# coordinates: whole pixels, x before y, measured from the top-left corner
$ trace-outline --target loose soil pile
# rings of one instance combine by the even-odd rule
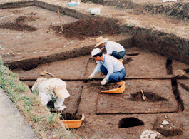
[[[143,92],[143,93],[146,98],[147,99],[143,100],[143,96],[141,92],[136,92],[138,93],[131,94],[131,96],[130,100],[135,101],[143,101],[152,102],[159,101],[163,101],[168,100],[160,96],[155,94],[156,93],[147,92]]]
[[[103,4],[109,6],[115,6],[122,9],[133,9],[135,14],[144,13],[144,11],[146,11],[153,14],[165,14],[165,15],[174,17],[186,20],[187,19],[189,19],[189,12],[188,14],[189,8],[189,3],[179,2],[177,2],[173,4],[167,4],[169,5],[162,3],[164,4],[150,4],[149,5],[147,1],[146,3],[148,4],[143,5],[138,4],[134,3],[130,0],[116,0],[112,1],[104,1]]]
[[[123,64],[127,64],[132,61],[134,60],[131,58],[127,58],[123,60]]]
[[[98,83],[92,83],[88,85],[95,87],[100,90],[103,91],[114,89],[122,87],[116,83],[108,83],[105,85],[101,85],[101,84],[100,80]]]
[[[61,30],[61,26],[50,26],[50,29],[52,29],[59,35],[63,35],[68,38],[77,38],[81,40],[82,40],[88,37],[91,37],[103,35],[110,35],[108,36],[114,35],[122,33],[121,32],[119,25],[116,23],[119,21],[115,20],[106,18],[95,17],[91,17],[93,18],[83,19],[82,19],[78,21],[71,23],[72,24],[67,24],[63,25],[63,31]]]
[[[60,119],[61,120],[81,120],[82,116],[81,115],[77,115],[70,113],[64,113],[66,114],[62,113]]]
[[[139,7],[139,5],[134,3],[130,0],[118,0],[120,1],[116,0],[111,0],[113,1],[104,1],[103,4],[107,6],[115,6],[119,8],[126,9],[134,9]]]
[[[180,2],[176,3],[172,5],[155,5],[151,4],[149,5],[145,5],[144,9],[149,12],[155,14],[166,14],[168,16],[172,16],[186,20],[187,19],[189,19],[189,3],[178,3]]]
[[[159,132],[160,134],[165,136],[166,137],[171,137],[177,135],[182,135],[183,133],[182,128],[181,130],[179,122],[174,120],[175,119],[170,118],[166,118],[163,116],[161,116],[157,118],[153,126],[153,129]],[[167,121],[167,123],[165,124],[163,124],[163,121]]]

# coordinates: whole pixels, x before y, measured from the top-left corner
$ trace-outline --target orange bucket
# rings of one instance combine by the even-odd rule
[[[81,126],[82,120],[61,120],[61,121],[64,125],[66,128],[79,128]]]
[[[85,117],[84,114],[83,112],[81,120],[59,120],[64,124],[65,128],[79,128],[81,126],[82,120],[84,120]]]
[[[122,87],[118,88],[112,89],[111,90],[101,91],[101,93],[123,93],[123,92],[125,89],[125,81],[120,82],[116,83]]]

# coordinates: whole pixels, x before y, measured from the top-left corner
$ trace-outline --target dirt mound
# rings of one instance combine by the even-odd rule
[[[146,101],[149,102],[162,101],[166,101],[168,100],[160,96],[155,94],[155,93],[148,92],[144,92],[144,96],[146,97]],[[143,96],[141,92],[136,92],[138,93],[131,94],[131,98],[129,98],[133,101],[145,101],[142,99],[142,95]]]
[[[104,1],[103,4],[109,6],[115,6],[122,9],[134,9],[139,7],[139,5],[134,3],[130,0],[118,0],[120,1],[116,0],[112,0],[114,1]]]
[[[105,85],[101,85],[101,84],[100,80],[99,82],[93,82],[89,84],[89,87],[93,86],[91,87],[98,89],[96,90],[104,91],[114,89],[122,87],[116,83],[111,83],[109,82]]]
[[[113,35],[120,34],[121,32],[119,25],[116,23],[119,21],[115,20],[106,18],[94,17],[93,18],[83,19],[79,20],[76,22],[69,24],[65,24],[63,27],[63,33],[61,30],[61,26],[50,26],[50,29],[52,29],[59,35],[63,35],[68,38],[77,38],[81,40],[85,39],[85,37],[91,37],[103,35]]]
[[[176,3],[172,5],[152,5],[154,4],[145,5],[144,8],[145,10],[153,14],[166,14],[168,16],[172,16],[186,20],[187,19],[189,19],[189,3]]]

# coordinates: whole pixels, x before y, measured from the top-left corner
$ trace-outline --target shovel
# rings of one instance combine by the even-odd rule
[[[145,100],[146,100],[146,96],[144,94],[142,89],[141,88],[142,99]]]

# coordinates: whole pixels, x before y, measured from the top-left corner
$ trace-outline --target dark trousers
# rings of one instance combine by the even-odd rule
[[[118,82],[122,80],[126,75],[126,69],[124,68],[120,71],[119,71],[112,73],[109,77],[108,81],[113,82]],[[104,74],[102,75],[107,75],[108,73],[107,69],[102,65],[101,68],[101,72]]]
[[[112,56],[118,59],[122,59],[125,55],[126,53],[126,49],[125,51],[117,52],[118,51],[113,51],[111,55]]]

